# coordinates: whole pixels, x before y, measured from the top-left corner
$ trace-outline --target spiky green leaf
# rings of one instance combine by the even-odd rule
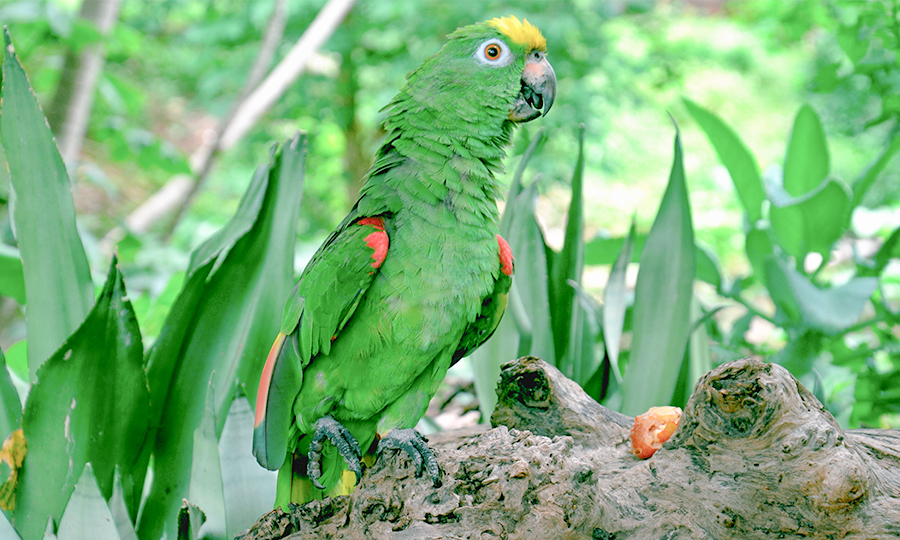
[[[216,433],[220,432],[237,387],[253,401],[266,355],[280,325],[284,302],[293,286],[293,252],[301,192],[306,138],[300,134],[276,152],[271,163],[260,168],[254,176],[235,216],[222,230],[194,252],[188,276],[157,340],[148,354],[148,376],[153,407],[150,418],[160,431],[151,434],[155,460],[153,483],[138,527],[141,538],[157,539],[166,531],[170,538],[175,536],[175,515],[189,489],[195,431],[201,423],[205,409],[203,401],[196,399],[197,388],[204,388],[212,376],[215,399]]]
[[[8,30],[4,30],[5,52],[3,67],[3,88],[0,130],[15,196],[13,210],[16,237],[24,266],[24,277],[28,303],[28,322],[26,333],[29,344],[29,370],[33,379],[38,368],[82,322],[93,304],[93,288],[86,256],[75,226],[75,211],[67,173],[44,116],[33,93],[26,75],[15,54]]]
[[[44,529],[48,518],[59,519],[85,464],[91,461],[96,482],[105,499],[112,495],[116,467],[122,472],[125,496],[133,516],[141,494],[135,490],[135,473],[142,478],[143,471],[134,471],[141,445],[147,433],[149,398],[142,358],[142,343],[136,319],[127,296],[121,272],[113,258],[106,283],[95,305],[81,326],[44,364],[38,372],[38,381],[29,392],[22,423],[28,446],[28,451],[19,481],[15,513],[16,526],[24,538],[36,538]]]
[[[689,99],[685,98],[683,100],[690,114],[700,126],[713,146],[719,159],[728,171],[743,206],[751,223],[759,220],[762,216],[762,203],[765,198],[765,194],[757,161],[738,135],[724,122],[716,116]]]
[[[675,155],[668,185],[642,254],[635,294],[633,343],[630,360],[623,382],[623,413],[636,414],[646,411],[650,406],[668,404],[673,395],[690,331],[690,306],[696,262],[690,206],[684,172],[680,134],[675,137]]]

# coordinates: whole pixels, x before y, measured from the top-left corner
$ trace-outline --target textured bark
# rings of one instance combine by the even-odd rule
[[[54,99],[48,110],[48,120],[56,136],[61,155],[68,165],[79,157],[93,105],[96,84],[105,64],[106,58],[106,50],[104,44],[93,44],[80,52],[71,50],[67,53]],[[80,8],[79,17],[95,25],[101,35],[107,35],[118,16],[120,0],[84,0]]]
[[[367,471],[354,494],[265,514],[242,538],[447,539],[660,539],[783,538],[787,537],[883,539],[900,537],[900,431],[842,430],[814,396],[782,367],[748,358],[721,366],[700,379],[684,412],[678,432],[652,458],[642,461],[630,454],[628,436],[633,419],[599,406],[554,368],[540,360],[526,357],[504,366],[494,423],[504,424],[488,431],[445,434],[431,438],[444,474],[444,485],[436,490],[426,478],[416,478],[405,456],[387,455]]]

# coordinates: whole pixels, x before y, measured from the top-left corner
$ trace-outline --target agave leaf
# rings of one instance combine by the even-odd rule
[[[21,305],[25,305],[26,301],[26,295],[24,271],[20,253],[18,249],[4,244],[0,244],[0,295],[10,297],[14,299]]]
[[[221,539],[226,537],[225,508],[225,500],[222,476],[222,469],[219,457],[216,429],[214,387],[211,380],[207,386],[206,399],[206,407],[200,426],[194,431],[192,468],[190,478],[189,499],[206,510],[206,520],[201,529],[201,534],[204,538]]]
[[[258,169],[234,217],[223,229],[195,251],[187,277],[158,338],[148,354],[148,377],[153,405],[151,417],[158,431],[150,435],[154,456],[153,482],[138,527],[139,537],[149,540],[159,538],[165,531],[170,539],[176,535],[176,515],[183,499],[189,492],[195,431],[201,423],[205,412],[204,401],[197,398],[197,388],[205,388],[210,378],[214,387],[216,432],[219,433],[237,389],[254,401],[264,360],[280,325],[284,303],[293,285],[293,252],[301,193],[306,137],[298,135],[276,152],[271,163]]]
[[[618,362],[622,335],[624,331],[625,317],[628,305],[628,290],[626,282],[626,273],[628,265],[631,261],[634,247],[636,224],[633,216],[629,231],[622,248],[611,270],[607,285],[604,291],[604,307],[602,317],[603,332],[607,352],[615,379],[620,385],[622,381],[621,369]]]
[[[276,474],[261,467],[247,449],[251,448],[254,419],[253,410],[245,397],[239,397],[233,401],[219,440],[219,453],[222,471],[222,481],[225,493],[225,504],[228,538],[233,538],[241,532],[250,528],[259,517],[272,509],[276,490]]]
[[[19,482],[15,513],[16,527],[25,538],[36,538],[44,530],[48,517],[59,520],[86,463],[91,462],[93,474],[104,498],[112,496],[115,470],[121,470],[130,513],[135,514],[140,495],[134,491],[134,465],[147,432],[149,399],[143,366],[141,336],[114,256],[106,283],[95,305],[81,326],[42,366],[38,373],[38,381],[31,390],[26,404],[22,424],[29,448]]]
[[[579,360],[574,354],[570,340],[572,336],[573,314],[575,303],[575,291],[569,284],[570,280],[580,284],[584,262],[583,215],[582,201],[584,166],[584,125],[579,127],[579,152],[571,184],[572,197],[567,216],[564,245],[558,256],[554,257],[550,272],[549,293],[550,310],[555,348],[556,367],[570,377],[576,369],[575,365]]]
[[[24,267],[24,279],[28,302],[26,335],[29,342],[29,368],[32,379],[40,366],[82,322],[93,304],[93,288],[87,260],[75,226],[75,212],[67,173],[49,128],[33,93],[25,73],[15,54],[8,30],[4,30],[5,56],[2,70],[3,78],[2,113],[0,117],[0,130],[15,198],[12,210],[16,236]]]
[[[120,540],[120,536],[106,501],[101,493],[93,473],[92,465],[88,463],[84,467],[81,475],[67,504],[57,532],[57,539],[62,540],[80,540],[86,538],[90,538],[98,540]]]
[[[15,387],[11,379],[10,374],[7,368],[4,355],[0,351],[0,439],[4,439],[15,430],[21,428],[22,405]]]
[[[713,146],[719,159],[727,169],[751,224],[762,218],[762,203],[765,198],[765,194],[757,161],[738,135],[734,132],[732,128],[716,116],[689,99],[685,98],[683,100],[690,114],[700,126]]]
[[[646,411],[650,406],[668,404],[673,396],[690,331],[690,306],[696,262],[689,200],[684,171],[680,133],[675,137],[675,155],[668,186],[643,251],[635,294],[634,317],[634,335],[630,360],[623,382],[623,412],[634,415]]]

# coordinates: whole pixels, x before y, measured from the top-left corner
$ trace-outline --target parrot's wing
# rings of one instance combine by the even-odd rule
[[[268,356],[261,378],[257,399],[253,446],[253,452],[260,464],[271,470],[276,470],[284,463],[290,440],[293,402],[302,384],[303,370],[315,355],[329,352],[333,341],[350,318],[372,282],[388,252],[389,242],[382,217],[358,217],[351,214],[326,241],[306,267],[285,308],[282,327]]]
[[[495,331],[506,308],[508,295],[511,286],[514,267],[512,252],[507,242],[501,236],[497,235],[499,250],[499,270],[493,290],[482,301],[481,309],[475,320],[467,326],[452,358],[451,366],[472,352],[485,342]]]

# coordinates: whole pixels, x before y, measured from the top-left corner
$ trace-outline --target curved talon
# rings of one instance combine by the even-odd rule
[[[436,488],[441,486],[441,471],[432,451],[428,445],[426,440],[416,429],[392,429],[378,442],[377,456],[381,455],[384,450],[389,449],[401,450],[412,459],[416,467],[416,477],[421,476],[424,467]]]
[[[355,438],[342,424],[330,417],[319,418],[315,425],[315,430],[309,447],[307,469],[307,475],[317,489],[327,489],[320,482],[322,453],[326,439],[332,443],[344,459],[348,467],[356,476],[356,483],[358,484],[362,475],[360,460],[361,454],[358,442]]]

